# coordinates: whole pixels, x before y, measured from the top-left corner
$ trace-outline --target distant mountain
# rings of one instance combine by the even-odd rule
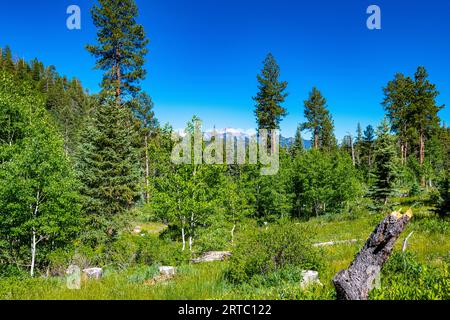
[[[248,141],[251,136],[255,135],[256,131],[254,130],[247,130],[231,128],[226,128],[224,129],[218,129],[208,130],[203,133],[203,137],[205,141],[210,141],[214,135],[221,135],[225,140],[228,136],[232,136],[236,140],[243,140]],[[293,137],[286,137],[280,136],[280,145],[283,147],[288,147],[292,146],[295,140]],[[311,141],[303,139],[304,149],[310,149],[312,145]],[[185,136],[184,130],[178,130],[177,133],[181,136]]]
[[[292,137],[288,138],[281,136],[280,139],[280,145],[283,147],[290,147],[294,144],[295,138]],[[312,145],[311,141],[303,139],[303,144],[305,149],[310,149]]]

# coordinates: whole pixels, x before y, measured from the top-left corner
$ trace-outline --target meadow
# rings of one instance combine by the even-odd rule
[[[297,300],[318,299],[322,300],[335,299],[335,293],[332,281],[333,276],[340,270],[348,267],[368,236],[383,217],[383,214],[364,213],[362,214],[343,214],[339,216],[325,216],[304,221],[291,222],[310,231],[311,242],[317,243],[350,239],[357,239],[357,243],[346,243],[324,246],[319,249],[321,261],[320,281],[323,285],[315,285],[304,289],[300,287],[300,278],[295,266],[287,266],[265,276],[253,278],[251,282],[235,284],[226,277],[230,266],[230,261],[224,261],[194,264],[183,258],[177,268],[177,275],[171,280],[151,285],[147,281],[157,274],[160,263],[149,265],[134,263],[123,269],[106,266],[104,277],[100,280],[83,281],[81,290],[67,289],[65,277],[48,277],[30,278],[24,274],[0,279],[0,299],[21,300],[177,300],[243,299],[256,300],[276,299]],[[415,217],[397,242],[393,255],[383,269],[381,277],[381,287],[371,291],[370,299],[437,299],[448,300],[450,296],[449,265],[450,251],[450,222],[433,217],[429,207],[422,206],[415,208]],[[160,237],[164,224],[147,222],[142,224],[142,232],[152,237]],[[402,253],[403,240],[413,230],[413,234],[409,239],[406,253]],[[242,237],[256,226],[250,224],[241,228]],[[179,250],[181,243],[170,246],[159,250]],[[400,199],[399,207],[417,199]],[[274,225],[258,228],[278,228]],[[232,251],[234,247],[230,244],[227,249]],[[143,235],[131,235],[138,238]]]

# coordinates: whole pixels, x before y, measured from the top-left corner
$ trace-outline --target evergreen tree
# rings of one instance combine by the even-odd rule
[[[391,130],[398,135],[399,139],[402,163],[405,164],[410,150],[409,146],[412,139],[411,138],[414,128],[412,128],[410,121],[411,121],[410,117],[412,110],[413,89],[414,83],[410,77],[405,77],[403,74],[399,73],[395,75],[395,79],[389,82],[387,86],[383,89],[385,97],[382,103],[391,124]]]
[[[330,115],[326,105],[326,100],[315,86],[311,91],[308,100],[304,100],[304,115],[307,120],[307,122],[302,125],[302,130],[310,130],[312,133],[313,141],[313,145],[315,149],[322,147],[326,149],[331,149],[336,142],[333,134],[334,126]]]
[[[158,124],[153,110],[154,104],[150,96],[146,93],[140,93],[131,103],[131,109],[135,119],[137,132],[140,142],[138,147],[142,151],[142,155],[143,171],[145,175],[145,186],[144,197],[147,203],[149,203],[150,169],[150,161],[149,148],[150,140]]]
[[[259,84],[258,88],[259,90],[257,96],[253,98],[256,103],[256,108],[255,113],[258,126],[258,129],[265,129],[270,130],[275,129],[279,129],[279,125],[283,117],[287,114],[286,109],[281,106],[287,96],[285,92],[287,86],[287,82],[279,80],[280,74],[280,69],[273,55],[269,53],[263,63],[264,65],[260,75],[257,76]]]
[[[84,210],[88,215],[92,228],[100,231],[100,234],[94,234],[94,240],[105,240],[105,232],[111,237],[115,232],[114,220],[135,204],[140,198],[139,179],[140,175],[136,151],[133,146],[134,136],[134,131],[131,125],[131,114],[127,108],[117,108],[115,104],[110,101],[105,101],[98,107],[93,122],[83,130],[81,137],[81,144],[76,156],[78,176],[82,184],[81,192],[84,199]]]
[[[296,132],[294,140],[294,142],[291,148],[291,152],[292,156],[294,156],[300,153],[304,150],[304,142],[303,140],[301,126],[298,126]]]
[[[435,85],[429,82],[428,77],[428,73],[424,67],[418,67],[414,77],[415,79],[414,85],[411,121],[413,126],[417,130],[419,141],[419,162],[422,167],[425,161],[425,144],[426,140],[431,134],[432,130],[438,128],[440,120],[437,113],[444,107],[442,106],[436,106],[436,98],[439,93],[436,89]]]
[[[329,151],[330,152],[335,150],[337,146],[337,142],[336,138],[334,134],[334,122],[331,115],[328,112],[322,122],[322,128],[320,132],[320,136],[319,138],[320,144],[320,148],[323,150]]]
[[[358,123],[356,131],[356,137],[354,145],[356,162],[359,168],[361,167],[362,145],[363,147],[363,134],[362,129],[360,123]]]
[[[364,158],[366,165],[367,163],[368,171],[370,172],[372,167],[373,161],[373,153],[375,136],[375,132],[374,128],[370,125],[368,125],[364,131],[362,150],[363,156],[363,160]]]
[[[377,138],[375,143],[374,162],[375,166],[374,173],[375,178],[374,191],[373,195],[375,199],[380,200],[386,205],[393,190],[398,171],[397,162],[397,155],[394,137],[390,135],[390,129],[386,118],[379,127],[377,133]]]
[[[144,58],[148,50],[146,48],[148,42],[142,25],[137,24],[136,19],[138,15],[138,9],[134,0],[99,0],[99,5],[95,5],[92,10],[92,14],[94,25],[98,28],[97,37],[98,45],[88,45],[87,50],[94,55],[97,60],[96,68],[105,71],[102,84],[103,92],[110,92],[114,90],[116,104],[120,104],[123,97],[128,94],[135,95],[140,89],[137,83],[145,78],[146,72],[143,68],[144,62]]]
[[[3,59],[2,65],[4,70],[11,72],[15,72],[15,66],[11,49],[9,46],[6,46],[3,51],[2,54],[2,61]]]

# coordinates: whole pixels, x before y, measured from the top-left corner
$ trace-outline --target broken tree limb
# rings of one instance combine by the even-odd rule
[[[412,217],[412,212],[410,208],[404,216],[399,212],[394,212],[387,216],[375,229],[348,269],[341,271],[335,275],[333,282],[336,289],[338,300],[367,300],[369,292],[372,288],[374,280],[378,277],[382,267],[391,255],[396,241],[404,230]]]
[[[313,244],[313,247],[318,247],[331,246],[341,244],[353,244],[358,242],[360,240],[356,239],[351,239],[349,240],[344,240],[334,241],[318,243]]]
[[[406,252],[409,238],[414,234],[414,231],[412,231],[404,240],[402,248],[402,252]]]

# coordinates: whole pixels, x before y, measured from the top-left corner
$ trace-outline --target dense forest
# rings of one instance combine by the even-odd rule
[[[261,175],[261,164],[175,164],[171,159],[174,146],[183,138],[168,124],[159,124],[152,99],[139,85],[146,76],[144,65],[149,41],[142,26],[137,23],[138,9],[134,1],[101,0],[91,11],[97,31],[97,43],[85,46],[96,60],[95,68],[104,72],[100,93],[92,94],[82,86],[81,81],[60,75],[54,66],[46,66],[37,59],[26,61],[16,58],[13,50],[6,45],[0,53],[0,298],[57,298],[77,293],[67,293],[62,280],[69,264],[82,268],[101,267],[106,270],[102,284],[91,285],[85,297],[110,297],[103,288],[119,283],[126,293],[111,298],[162,296],[141,288],[153,275],[157,266],[176,265],[182,280],[162,297],[227,298],[334,299],[334,292],[326,280],[351,261],[362,242],[342,249],[315,248],[312,242],[347,239],[353,236],[364,242],[381,217],[397,209],[412,207],[415,215],[410,231],[414,231],[418,251],[396,252],[383,270],[383,287],[372,292],[371,299],[448,299],[450,184],[450,128],[438,116],[444,106],[438,104],[439,84],[432,83],[425,67],[419,66],[414,74],[397,73],[382,89],[385,98],[380,103],[386,119],[363,128],[358,122],[340,142],[335,136],[333,116],[319,87],[313,87],[301,106],[306,121],[299,124],[293,142],[279,148],[279,172],[275,175]],[[274,56],[269,53],[256,73],[258,83],[254,98],[256,129],[280,129],[287,112],[284,101],[290,89]],[[230,259],[211,268],[191,265],[189,261],[205,252],[223,250],[234,253]],[[324,287],[303,291],[296,284],[304,269],[319,270]],[[192,133],[202,120],[194,114],[185,131]],[[303,145],[306,132],[312,135],[310,148]],[[27,294],[19,288],[25,283],[30,290]],[[424,244],[439,247],[435,253]],[[209,147],[206,141],[202,146],[203,152]],[[328,259],[341,262],[332,265]]]

